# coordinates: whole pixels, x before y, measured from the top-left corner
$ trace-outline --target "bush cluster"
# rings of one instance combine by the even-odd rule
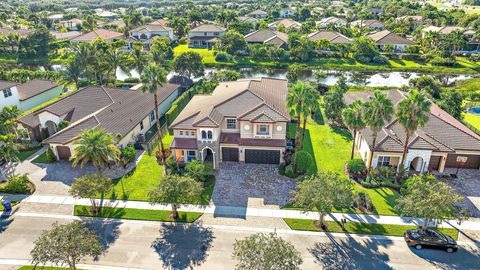
[[[6,184],[0,191],[5,193],[14,194],[28,194],[32,192],[30,188],[30,182],[28,177],[25,173],[24,175],[18,176],[13,176],[8,179]]]

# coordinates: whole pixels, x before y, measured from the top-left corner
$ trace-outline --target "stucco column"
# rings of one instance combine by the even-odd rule
[[[442,156],[440,160],[440,163],[438,171],[441,173],[443,173],[445,168],[447,156]]]

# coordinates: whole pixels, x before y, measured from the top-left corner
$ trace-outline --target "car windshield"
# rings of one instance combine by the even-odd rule
[[[410,234],[413,239],[417,239],[420,238],[421,235],[420,235],[418,231],[410,231]]]

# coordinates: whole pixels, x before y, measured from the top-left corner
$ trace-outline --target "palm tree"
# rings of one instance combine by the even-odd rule
[[[410,96],[401,101],[397,106],[396,111],[396,117],[399,123],[401,124],[405,131],[405,138],[403,150],[402,157],[399,167],[404,165],[405,159],[407,152],[410,138],[411,138],[419,127],[423,127],[428,121],[428,115],[430,111],[431,103],[426,96],[425,92],[421,92],[417,90],[413,90],[410,95]]]
[[[386,93],[379,91],[375,91],[374,95],[364,104],[364,111],[363,120],[368,127],[372,130],[372,135],[373,139],[371,152],[369,162],[368,160],[367,172],[371,169],[378,133],[391,119],[393,111],[393,106],[392,102],[388,97]]]
[[[137,70],[139,74],[142,74],[146,64],[147,64],[148,60],[147,56],[144,52],[141,44],[134,44],[130,54],[131,67]]]
[[[189,14],[188,17],[189,21],[193,24],[193,28],[197,27],[197,26],[203,22],[202,17],[200,12],[196,10],[192,10]]]
[[[304,97],[303,102],[302,111],[303,123],[302,134],[302,138],[301,149],[305,148],[304,147],[306,129],[306,125],[308,117],[313,112],[314,112],[318,111],[319,107],[319,102],[320,96],[319,92],[315,89],[309,84],[308,83],[305,87]]]
[[[357,132],[361,129],[365,127],[365,124],[363,120],[363,102],[360,100],[356,100],[346,108],[342,112],[342,118],[344,123],[351,131],[353,135],[353,140],[351,152],[351,159],[353,159],[354,155],[356,139]]]
[[[162,139],[162,135],[158,110],[159,110],[158,105],[158,94],[157,89],[163,85],[167,80],[165,71],[154,63],[150,63],[145,69],[141,76],[141,81],[143,85],[141,89],[142,92],[147,92],[154,95],[154,108],[156,120],[157,129],[159,140],[160,145],[162,153],[162,163],[165,158],[165,151]]]
[[[75,55],[75,61],[77,61],[80,69],[83,73],[87,73],[88,67],[91,63],[94,58],[95,52],[93,47],[88,43],[81,42],[76,44],[72,47],[72,49]]]
[[[69,85],[73,83],[75,86],[75,90],[79,90],[79,85],[80,79],[83,75],[83,71],[80,65],[80,63],[76,58],[72,61],[69,61],[66,66],[61,79],[61,84],[63,87],[67,87]]]
[[[15,133],[16,121],[21,114],[21,110],[15,105],[11,105],[13,106],[5,106],[0,112],[0,133],[1,135],[5,135],[9,133]]]
[[[119,68],[124,72],[128,74],[130,73],[130,71],[128,67],[129,65],[128,60],[125,54],[122,49],[118,48],[110,48],[105,51],[104,58],[104,59],[106,66],[106,73],[108,78],[113,78],[113,81],[115,81],[116,75],[116,70]]]
[[[81,168],[83,168],[90,161],[102,174],[104,169],[111,161],[116,162],[119,160],[120,150],[116,148],[112,135],[101,129],[95,128],[85,130],[79,135],[79,139],[74,142],[75,148],[74,152],[70,159],[72,162],[72,167],[76,167],[79,163]]]
[[[14,175],[13,163],[19,161],[18,154],[19,154],[18,145],[15,141],[15,136],[12,134],[9,134],[5,135],[0,135],[0,160],[5,160],[7,164],[7,172],[13,173],[11,174]],[[3,174],[3,172],[0,172],[1,173]]]
[[[296,160],[298,149],[299,142],[300,126],[301,117],[303,110],[303,103],[305,95],[305,83],[299,82],[291,88],[288,94],[287,101],[287,105],[290,110],[290,115],[297,118],[297,121],[295,137],[295,150],[293,164],[293,170],[296,171]]]

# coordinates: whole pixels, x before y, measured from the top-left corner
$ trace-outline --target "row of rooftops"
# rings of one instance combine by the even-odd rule
[[[4,90],[9,88],[16,87],[18,92],[20,101],[24,101],[45,92],[53,88],[58,87],[57,83],[53,81],[35,79],[29,81],[25,83],[20,83],[0,80],[0,91]]]

